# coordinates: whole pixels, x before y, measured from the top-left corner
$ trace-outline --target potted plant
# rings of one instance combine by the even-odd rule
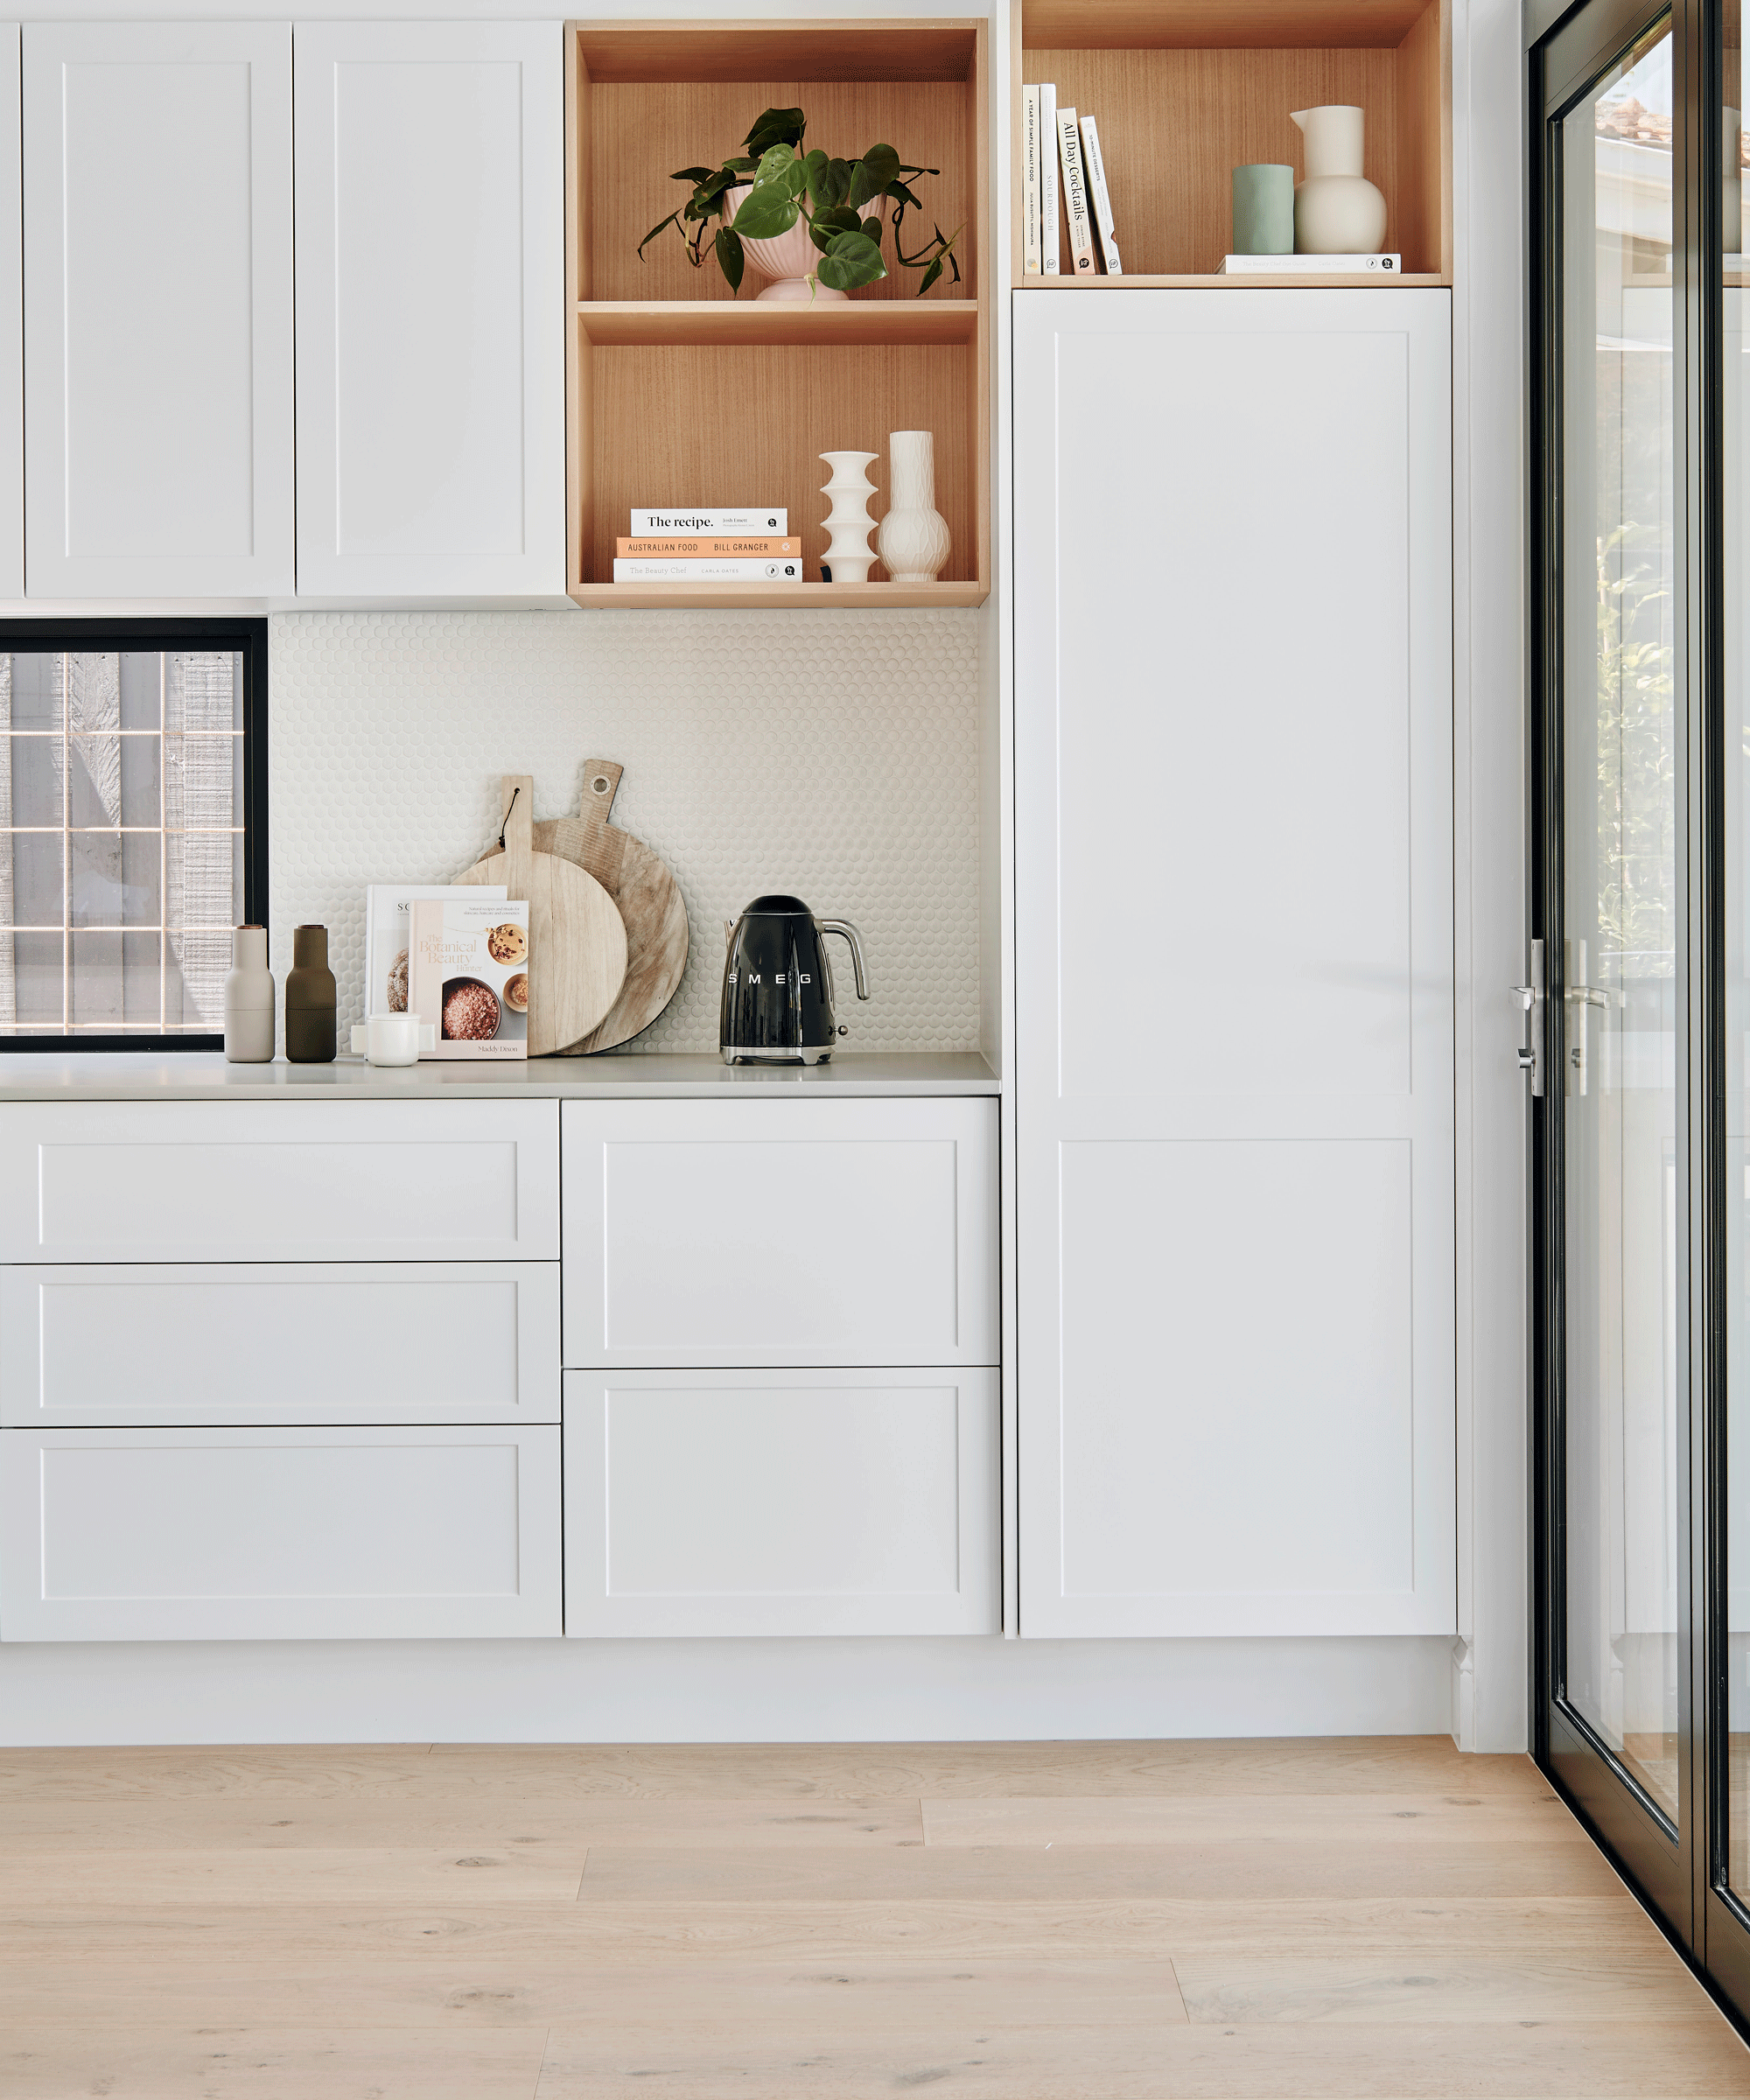
[[[691,186],[687,202],[660,221],[639,243],[639,255],[671,225],[678,230],[694,268],[704,267],[707,241],[732,291],[738,291],[748,261],[774,281],[759,296],[763,298],[837,298],[888,275],[881,248],[884,201],[891,200],[894,250],[900,265],[922,271],[916,293],[926,293],[948,268],[956,284],[962,276],[954,248],[962,228],[947,236],[933,223],[933,236],[914,254],[905,252],[901,228],[907,211],[923,208],[909,181],[941,170],[903,163],[892,145],[878,143],[854,162],[802,149],[807,118],[800,108],[764,111],[743,142],[744,151],[714,169],[693,167],[676,172],[672,178]]]

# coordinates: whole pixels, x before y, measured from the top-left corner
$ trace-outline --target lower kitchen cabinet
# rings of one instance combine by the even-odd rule
[[[978,1634],[999,1632],[998,1373],[977,1369],[568,1372],[565,1383],[566,1629],[571,1635]]]
[[[569,1367],[992,1365],[999,1361],[997,1102],[974,1098],[566,1102],[564,1107],[564,1360]]]
[[[506,1427],[0,1430],[0,1640],[33,1641],[556,1635],[562,1628],[559,1431],[556,1426]]]
[[[560,1420],[559,1264],[553,1262],[188,1265],[30,1265],[0,1269],[0,1427],[95,1424],[262,1425]]]

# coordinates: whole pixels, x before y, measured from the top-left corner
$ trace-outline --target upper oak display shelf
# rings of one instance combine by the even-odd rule
[[[572,311],[568,376],[568,555],[570,596],[587,606],[976,606],[990,592],[990,249],[987,26],[984,19],[773,23],[701,21],[566,24],[568,291]],[[948,273],[920,300],[884,235],[890,276],[840,303],[760,302],[753,270],[736,298],[713,261],[695,270],[672,229],[639,257],[639,240],[685,197],[672,171],[728,158],[765,108],[803,108],[808,144],[850,158],[878,142],[942,172],[919,183],[927,218],[958,238],[961,283]],[[785,504],[812,578],[826,545],[823,451],[875,452],[876,518],[887,501],[889,432],[925,428],[935,433],[936,502],[953,535],[951,562],[936,584],[614,585],[614,548],[634,506]],[[909,249],[920,226],[914,214],[904,228]]]
[[[1190,286],[1243,290],[1276,286],[1435,284],[1451,283],[1450,32],[1446,0],[1013,0],[1014,283],[1023,290]],[[1231,242],[1231,169],[1256,161],[1305,165],[1292,110],[1327,103],[1357,103],[1366,110],[1366,172],[1389,201],[1385,249],[1404,254],[1400,278],[1214,274]],[[1097,115],[1125,274],[1119,279],[1070,276],[1066,243],[1060,276],[1022,276],[1019,118],[1022,81],[1054,81],[1059,102]]]

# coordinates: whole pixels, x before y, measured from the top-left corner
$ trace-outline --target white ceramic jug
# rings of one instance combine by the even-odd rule
[[[1381,191],[1363,176],[1364,111],[1360,106],[1332,105],[1292,113],[1292,121],[1302,130],[1306,144],[1306,178],[1296,187],[1294,201],[1295,252],[1312,254],[1376,254],[1383,248],[1388,209]]]

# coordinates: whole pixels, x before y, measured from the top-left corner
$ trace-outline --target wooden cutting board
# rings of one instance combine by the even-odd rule
[[[619,907],[626,934],[627,959],[624,984],[612,1010],[589,1035],[568,1046],[567,1054],[581,1054],[606,1049],[630,1040],[658,1018],[672,998],[683,974],[689,949],[688,918],[681,888],[663,860],[638,839],[607,822],[624,767],[615,762],[592,758],[585,763],[580,816],[536,823],[534,834],[536,850],[574,862],[600,883]]]
[[[536,846],[532,815],[532,780],[528,775],[502,777],[503,850],[493,850],[457,878],[464,884],[504,883],[510,900],[526,900],[529,906],[528,1054],[549,1055],[592,1033],[613,1008],[626,978],[627,937],[619,909],[602,885],[580,866]]]

